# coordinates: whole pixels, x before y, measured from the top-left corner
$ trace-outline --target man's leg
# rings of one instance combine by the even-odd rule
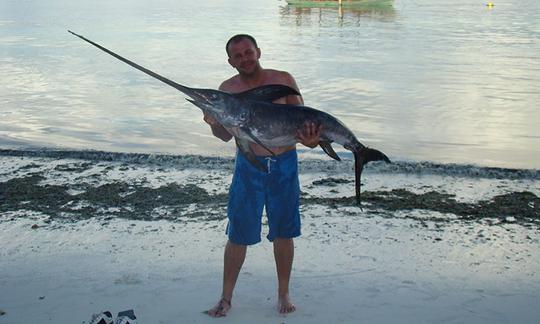
[[[247,246],[235,244],[230,241],[228,241],[225,248],[224,257],[223,284],[223,289],[221,298],[217,304],[213,308],[208,311],[208,315],[215,317],[224,317],[231,307],[231,301],[235,285],[246,255]]]
[[[273,243],[274,247],[274,254],[278,279],[278,309],[280,313],[290,313],[295,311],[295,307],[292,303],[289,296],[289,283],[294,255],[294,244],[293,239],[276,238]]]

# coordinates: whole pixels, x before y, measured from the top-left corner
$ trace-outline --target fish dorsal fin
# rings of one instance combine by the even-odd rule
[[[341,161],[340,157],[337,154],[334,150],[332,146],[330,141],[321,141],[320,140],[319,145],[327,155],[334,159],[338,161]]]
[[[290,95],[301,95],[298,91],[290,87],[283,85],[274,84],[272,85],[266,85],[258,87],[239,93],[233,95],[234,97],[239,98],[253,100],[257,101],[272,102],[283,97]]]

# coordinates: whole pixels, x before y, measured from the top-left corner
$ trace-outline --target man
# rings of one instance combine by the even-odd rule
[[[251,165],[239,150],[237,153],[235,171],[229,194],[227,235],[229,239],[226,245],[224,256],[223,289],[220,301],[207,313],[213,317],[221,317],[226,315],[230,308],[234,288],[246,254],[247,246],[260,242],[261,221],[263,205],[265,206],[270,231],[267,238],[273,243],[278,282],[278,309],[280,313],[289,313],[296,310],[289,296],[289,282],[294,254],[293,238],[300,235],[299,197],[299,187],[296,148],[292,146],[270,148],[276,157],[269,157],[268,151],[256,143],[251,143],[251,148],[264,164],[270,168],[269,172],[263,172]],[[254,38],[248,35],[240,34],[232,37],[226,44],[229,64],[238,71],[238,74],[223,82],[219,88],[223,91],[234,93],[242,92],[259,86],[271,84],[283,84],[298,90],[298,86],[292,76],[286,72],[262,68],[259,61],[261,53]],[[309,147],[316,147],[319,142],[320,128],[312,123],[308,123],[297,135],[300,142]],[[211,127],[213,135],[228,142],[233,136],[210,115],[205,115],[204,119]],[[288,96],[278,99],[275,103],[298,105],[303,105],[301,96]]]

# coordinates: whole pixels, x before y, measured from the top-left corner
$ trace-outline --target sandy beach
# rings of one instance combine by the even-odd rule
[[[0,317],[0,323],[88,323],[93,313],[108,310],[114,313],[133,308],[139,323],[506,323],[536,323],[540,317],[540,262],[538,215],[538,180],[402,174],[367,170],[364,189],[366,201],[362,210],[339,199],[343,195],[352,197],[353,184],[344,181],[352,175],[342,171],[304,165],[301,177],[304,202],[302,208],[303,234],[296,242],[296,254],[290,290],[298,311],[287,316],[279,315],[275,308],[277,284],[271,244],[265,240],[250,249],[237,286],[231,312],[224,319],[213,319],[202,313],[217,301],[221,288],[222,253],[225,240],[225,204],[226,184],[230,179],[229,160],[216,170],[210,163],[196,168],[183,165],[99,161],[64,158],[3,156],[0,178],[2,205],[0,232],[2,247],[0,254],[0,308],[5,314]],[[490,217],[471,217],[460,216],[459,210],[467,203],[481,205],[484,200],[509,193],[530,192],[529,201],[523,202],[532,212],[527,220],[501,214]],[[433,211],[429,207],[392,209],[390,204],[377,206],[371,197],[377,189],[399,195],[399,187],[426,200],[433,191],[450,195],[455,201],[456,214]],[[168,203],[151,205],[153,199],[165,199],[168,193],[175,193],[172,186],[196,185],[212,197],[209,201],[178,203],[174,208]],[[125,187],[124,199],[143,191],[152,212],[128,200],[115,200],[111,185]],[[93,201],[82,202],[76,199],[90,188],[98,188],[102,195]],[[32,196],[31,192],[39,187],[55,194],[48,203]],[[58,188],[64,188],[74,201],[65,203]],[[28,193],[21,200],[13,196],[16,187]],[[191,188],[192,200],[202,194]],[[40,178],[28,188],[28,179]],[[150,193],[161,188],[160,198]],[[62,201],[62,206],[53,206],[52,200]],[[331,185],[323,179],[334,179]]]

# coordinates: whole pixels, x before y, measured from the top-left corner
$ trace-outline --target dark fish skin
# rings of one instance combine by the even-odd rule
[[[336,160],[340,159],[330,145],[335,142],[342,145],[346,149],[352,151],[355,159],[355,187],[357,204],[360,204],[360,194],[361,176],[364,165],[372,161],[383,161],[390,163],[389,159],[383,152],[364,146],[356,137],[340,120],[325,112],[310,107],[276,104],[260,101],[231,99],[235,103],[224,106],[222,111],[215,116],[219,120],[226,120],[228,116],[244,116],[240,119],[236,119],[235,124],[225,125],[235,136],[238,146],[253,164],[259,164],[249,146],[249,141],[256,142],[268,148],[293,145],[298,142],[296,135],[298,131],[303,128],[307,121],[321,126],[320,140],[319,144],[328,155]],[[259,165],[260,169],[265,170],[265,166]],[[226,108],[234,105],[234,110]],[[271,149],[267,150],[272,154]]]
[[[175,88],[190,97],[189,101],[207,113],[211,115],[234,136],[238,147],[254,165],[263,171],[267,171],[266,166],[260,163],[251,149],[249,143],[254,142],[266,148],[270,156],[274,154],[270,148],[275,147],[293,145],[298,142],[297,133],[307,122],[311,122],[321,127],[320,141],[319,145],[328,155],[337,160],[341,160],[330,144],[336,142],[353,153],[355,160],[355,190],[357,204],[361,205],[360,196],[361,176],[364,165],[372,161],[383,161],[391,163],[388,157],[382,152],[364,146],[344,124],[333,116],[325,112],[305,106],[275,104],[271,102],[287,95],[300,95],[295,89],[281,85],[266,85],[240,93],[234,94],[212,89],[199,89],[187,87],[177,83],[139,65],[72,31],[67,31],[133,67]]]

